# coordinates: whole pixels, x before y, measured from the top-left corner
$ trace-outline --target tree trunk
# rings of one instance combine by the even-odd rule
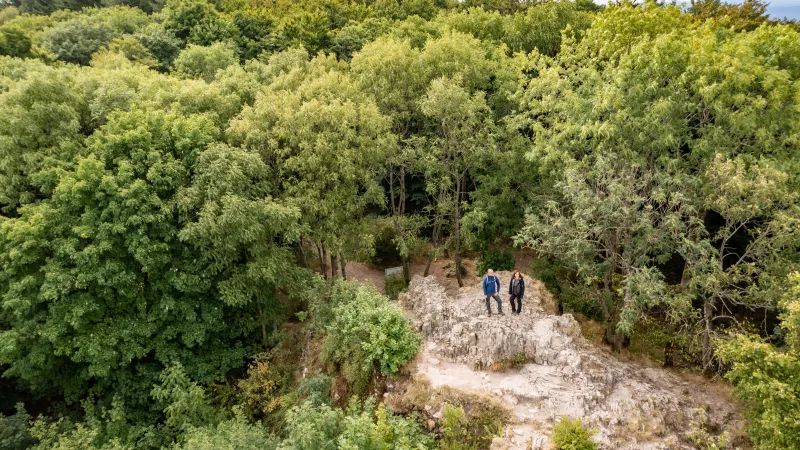
[[[702,365],[704,374],[709,375],[713,374],[712,366],[713,360],[713,350],[711,344],[711,338],[713,331],[713,314],[716,309],[715,300],[714,298],[707,298],[704,302],[703,309],[704,325],[702,348]]]
[[[320,270],[325,280],[329,280],[328,273],[328,269],[327,260],[328,254],[323,243],[320,247]]]
[[[342,279],[346,281],[347,280],[346,265],[346,259],[341,254],[339,258],[341,262],[341,271]]]
[[[401,253],[401,258],[403,270],[403,274],[406,284],[408,284],[410,280],[410,272],[409,263],[407,255],[402,255]],[[405,239],[402,235],[399,223],[399,219],[396,214],[393,218],[393,225],[396,237],[403,240],[403,245],[405,245]]]
[[[613,267],[607,270],[604,280],[604,285],[603,289],[604,295],[601,295],[601,306],[606,324],[606,327],[604,339],[605,343],[611,346],[613,351],[620,352],[622,348],[622,341],[624,337],[621,333],[617,331],[617,321],[614,312],[608,308],[608,299],[611,298],[613,303],[613,292],[612,288],[613,276]]]
[[[431,265],[436,253],[438,246],[440,230],[440,224],[437,222],[434,227],[432,238],[432,247],[429,253],[426,265],[423,276],[426,277],[429,275]]]
[[[309,269],[309,267],[306,252],[305,254],[304,244],[305,240],[303,236],[301,236],[299,242],[299,247],[301,255],[304,268]]]
[[[262,343],[263,346],[265,351],[269,350],[268,349],[267,342],[266,321],[265,321],[263,309],[260,306],[258,311],[261,321]]]
[[[455,272],[459,288],[464,286],[461,273],[460,244],[460,221],[461,199],[462,186],[461,185],[461,180],[457,175],[456,182],[456,193],[455,197],[456,201],[454,213],[455,252],[454,258],[455,268]]]
[[[338,259],[338,258],[337,254],[333,253],[332,253],[330,257],[331,265],[331,282],[337,278],[339,274]]]
[[[669,368],[674,367],[675,362],[674,359],[676,352],[677,348],[673,340],[669,338],[665,345],[664,350],[664,367]]]

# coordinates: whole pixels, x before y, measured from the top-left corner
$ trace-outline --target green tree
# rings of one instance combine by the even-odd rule
[[[800,274],[794,272],[790,277],[791,287],[780,303],[782,314],[781,316],[785,345],[777,347],[755,336],[737,335],[723,343],[719,351],[720,358],[732,367],[724,377],[735,386],[734,394],[747,405],[747,414],[750,419],[749,431],[758,449],[788,450],[800,446],[800,381],[797,376],[800,366]]]
[[[286,250],[280,250],[297,218],[296,210],[275,205],[264,197],[264,168],[257,159],[237,158],[239,150],[205,149],[220,136],[211,119],[201,115],[186,117],[168,113],[136,110],[115,116],[90,141],[91,155],[80,160],[75,169],[62,175],[50,200],[25,208],[20,217],[1,221],[3,321],[11,326],[1,332],[3,364],[9,364],[7,374],[27,381],[35,391],[56,390],[73,400],[90,390],[101,397],[116,391],[129,405],[147,410],[142,393],[165,364],[180,360],[192,378],[204,384],[241,365],[248,346],[246,336],[272,322],[276,291],[294,280]],[[239,234],[226,232],[232,225]]]
[[[5,55],[20,58],[30,56],[31,54],[32,43],[30,38],[20,29],[12,27],[2,27],[0,30],[0,55]]]
[[[42,42],[43,48],[52,53],[59,59],[67,62],[86,65],[90,62],[92,54],[112,40],[113,32],[105,23],[93,21],[85,17],[79,17],[59,24],[45,32]]]
[[[196,45],[190,45],[179,54],[174,63],[176,73],[182,76],[202,79],[208,82],[213,81],[219,71],[237,63],[237,59],[233,50],[225,44],[221,43],[215,43],[207,47]]]
[[[34,202],[50,195],[57,181],[57,172],[73,167],[75,160],[82,151],[81,118],[80,106],[83,100],[75,91],[72,76],[62,71],[57,71],[48,68],[33,72],[30,77],[12,85],[9,91],[0,95],[0,105],[9,117],[0,124],[0,206],[4,214],[14,216],[21,205]]]
[[[459,286],[463,286],[460,255],[461,249],[461,220],[463,204],[467,197],[467,182],[470,172],[477,169],[490,158],[494,143],[493,136],[494,123],[482,92],[471,95],[462,86],[460,80],[441,78],[433,81],[421,103],[422,112],[430,119],[435,131],[430,141],[430,151],[425,158],[429,168],[426,178],[430,179],[428,190],[432,193],[439,191],[446,192],[446,196],[452,204],[452,221],[454,232],[456,274]]]
[[[261,155],[270,170],[270,177],[283,197],[301,209],[305,233],[318,244],[322,273],[327,277],[327,252],[337,258],[349,233],[358,232],[353,227],[368,204],[379,204],[383,196],[374,174],[394,144],[394,138],[389,132],[389,123],[368,96],[361,93],[347,75],[338,71],[339,63],[324,57],[318,57],[307,66],[305,71],[292,71],[274,81],[270,89],[258,96],[254,105],[245,109],[240,117],[231,123],[230,134],[234,141]]]
[[[341,282],[335,284],[331,299],[333,306],[330,324],[324,324],[326,331],[323,345],[322,360],[339,368],[345,377],[353,386],[356,392],[363,393],[376,371],[388,377],[395,375],[401,367],[413,359],[417,352],[421,343],[420,337],[412,330],[411,325],[397,306],[389,303],[389,299],[368,286],[354,285]]]

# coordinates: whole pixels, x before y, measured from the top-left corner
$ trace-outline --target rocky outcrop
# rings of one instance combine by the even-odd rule
[[[487,316],[479,281],[460,290],[456,298],[450,298],[436,278],[415,276],[400,302],[409,312],[415,325],[427,341],[417,369],[418,373],[428,378],[433,386],[447,386],[473,392],[481,392],[501,400],[514,412],[516,421],[504,439],[509,448],[547,448],[549,434],[553,424],[562,416],[581,418],[597,430],[595,438],[603,448],[655,449],[694,448],[690,432],[716,434],[742,424],[729,402],[713,393],[698,391],[697,386],[665,370],[648,368],[621,361],[588,343],[582,336],[579,325],[571,315],[555,316],[544,311],[541,300],[545,293],[540,283],[528,283],[535,288],[527,290],[521,315],[511,315],[507,295],[502,295],[505,315]],[[524,362],[520,368],[501,373],[484,370],[510,360]],[[507,282],[510,274],[501,272],[499,277]]]

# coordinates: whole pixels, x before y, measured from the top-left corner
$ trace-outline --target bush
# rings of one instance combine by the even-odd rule
[[[305,402],[291,410],[287,418],[287,438],[278,448],[283,450],[376,450],[433,448],[434,443],[432,437],[423,431],[413,419],[394,415],[382,405],[376,408],[373,398],[361,404],[352,399],[346,413],[326,405],[315,407],[309,402]]]
[[[186,436],[184,445],[176,448],[187,450],[248,450],[252,449],[267,450],[272,450],[276,448],[276,444],[261,424],[257,422],[253,424],[249,423],[243,414],[237,414],[235,418],[221,423],[219,425],[191,429]]]
[[[399,294],[407,289],[408,286],[402,273],[393,275],[389,277],[385,280],[385,287],[384,289],[386,296],[393,300],[396,300]]]
[[[331,300],[334,306],[332,312],[333,317],[326,329],[322,352],[322,360],[340,369],[345,378],[354,388],[356,392],[364,392],[376,370],[387,376],[392,376],[415,356],[421,343],[421,339],[415,332],[399,307],[390,303],[387,297],[377,292],[373,286],[351,284],[346,282],[340,282],[335,285]]]
[[[331,387],[333,383],[333,378],[321,373],[313,376],[304,378],[301,380],[297,389],[297,393],[301,398],[310,402],[315,406],[331,404],[330,393]]]
[[[595,450],[599,447],[591,438],[595,431],[585,428],[581,420],[564,417],[553,427],[552,439],[554,450]]]
[[[395,240],[395,233],[392,224],[388,221],[376,221],[375,228],[374,253],[370,262],[379,267],[391,267],[398,266],[403,262]]]
[[[248,367],[247,377],[237,382],[241,393],[242,402],[250,416],[260,418],[277,410],[281,405],[282,399],[279,394],[280,384],[279,376],[272,370],[269,361],[255,360]]]
[[[481,423],[469,417],[462,407],[445,403],[443,409],[443,416],[441,424],[442,430],[442,437],[438,447],[443,450],[474,450],[486,448],[491,444],[492,439],[500,434],[503,428],[503,422],[498,418],[488,423]]]
[[[490,249],[482,252],[476,264],[476,273],[481,277],[490,268],[496,271],[511,270],[515,269],[516,262],[511,253],[508,249],[501,250],[497,249]]]
[[[777,347],[756,336],[738,336],[721,344],[718,355],[722,362],[729,365],[731,370],[724,377],[735,387],[734,393],[746,406],[746,416],[749,420],[748,430],[758,450],[786,450],[800,448],[800,304],[800,272],[790,275],[792,285],[781,302],[781,333],[785,333],[785,346]]]
[[[216,43],[207,47],[195,45],[191,45],[181,52],[175,61],[175,71],[179,74],[193,78],[200,78],[210,82],[214,80],[218,71],[226,68],[239,62],[233,50],[225,44],[221,43]]]

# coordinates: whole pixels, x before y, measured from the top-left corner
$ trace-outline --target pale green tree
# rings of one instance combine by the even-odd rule
[[[429,190],[435,192],[446,186],[447,197],[453,202],[452,219],[454,238],[456,274],[459,286],[463,286],[460,255],[461,249],[460,223],[463,205],[467,197],[469,174],[491,159],[494,146],[493,133],[494,123],[482,91],[471,95],[461,84],[460,80],[455,80],[443,77],[432,82],[421,102],[421,110],[431,122],[434,128],[433,135],[428,142],[428,152],[424,157],[429,170],[426,176],[429,180]]]

